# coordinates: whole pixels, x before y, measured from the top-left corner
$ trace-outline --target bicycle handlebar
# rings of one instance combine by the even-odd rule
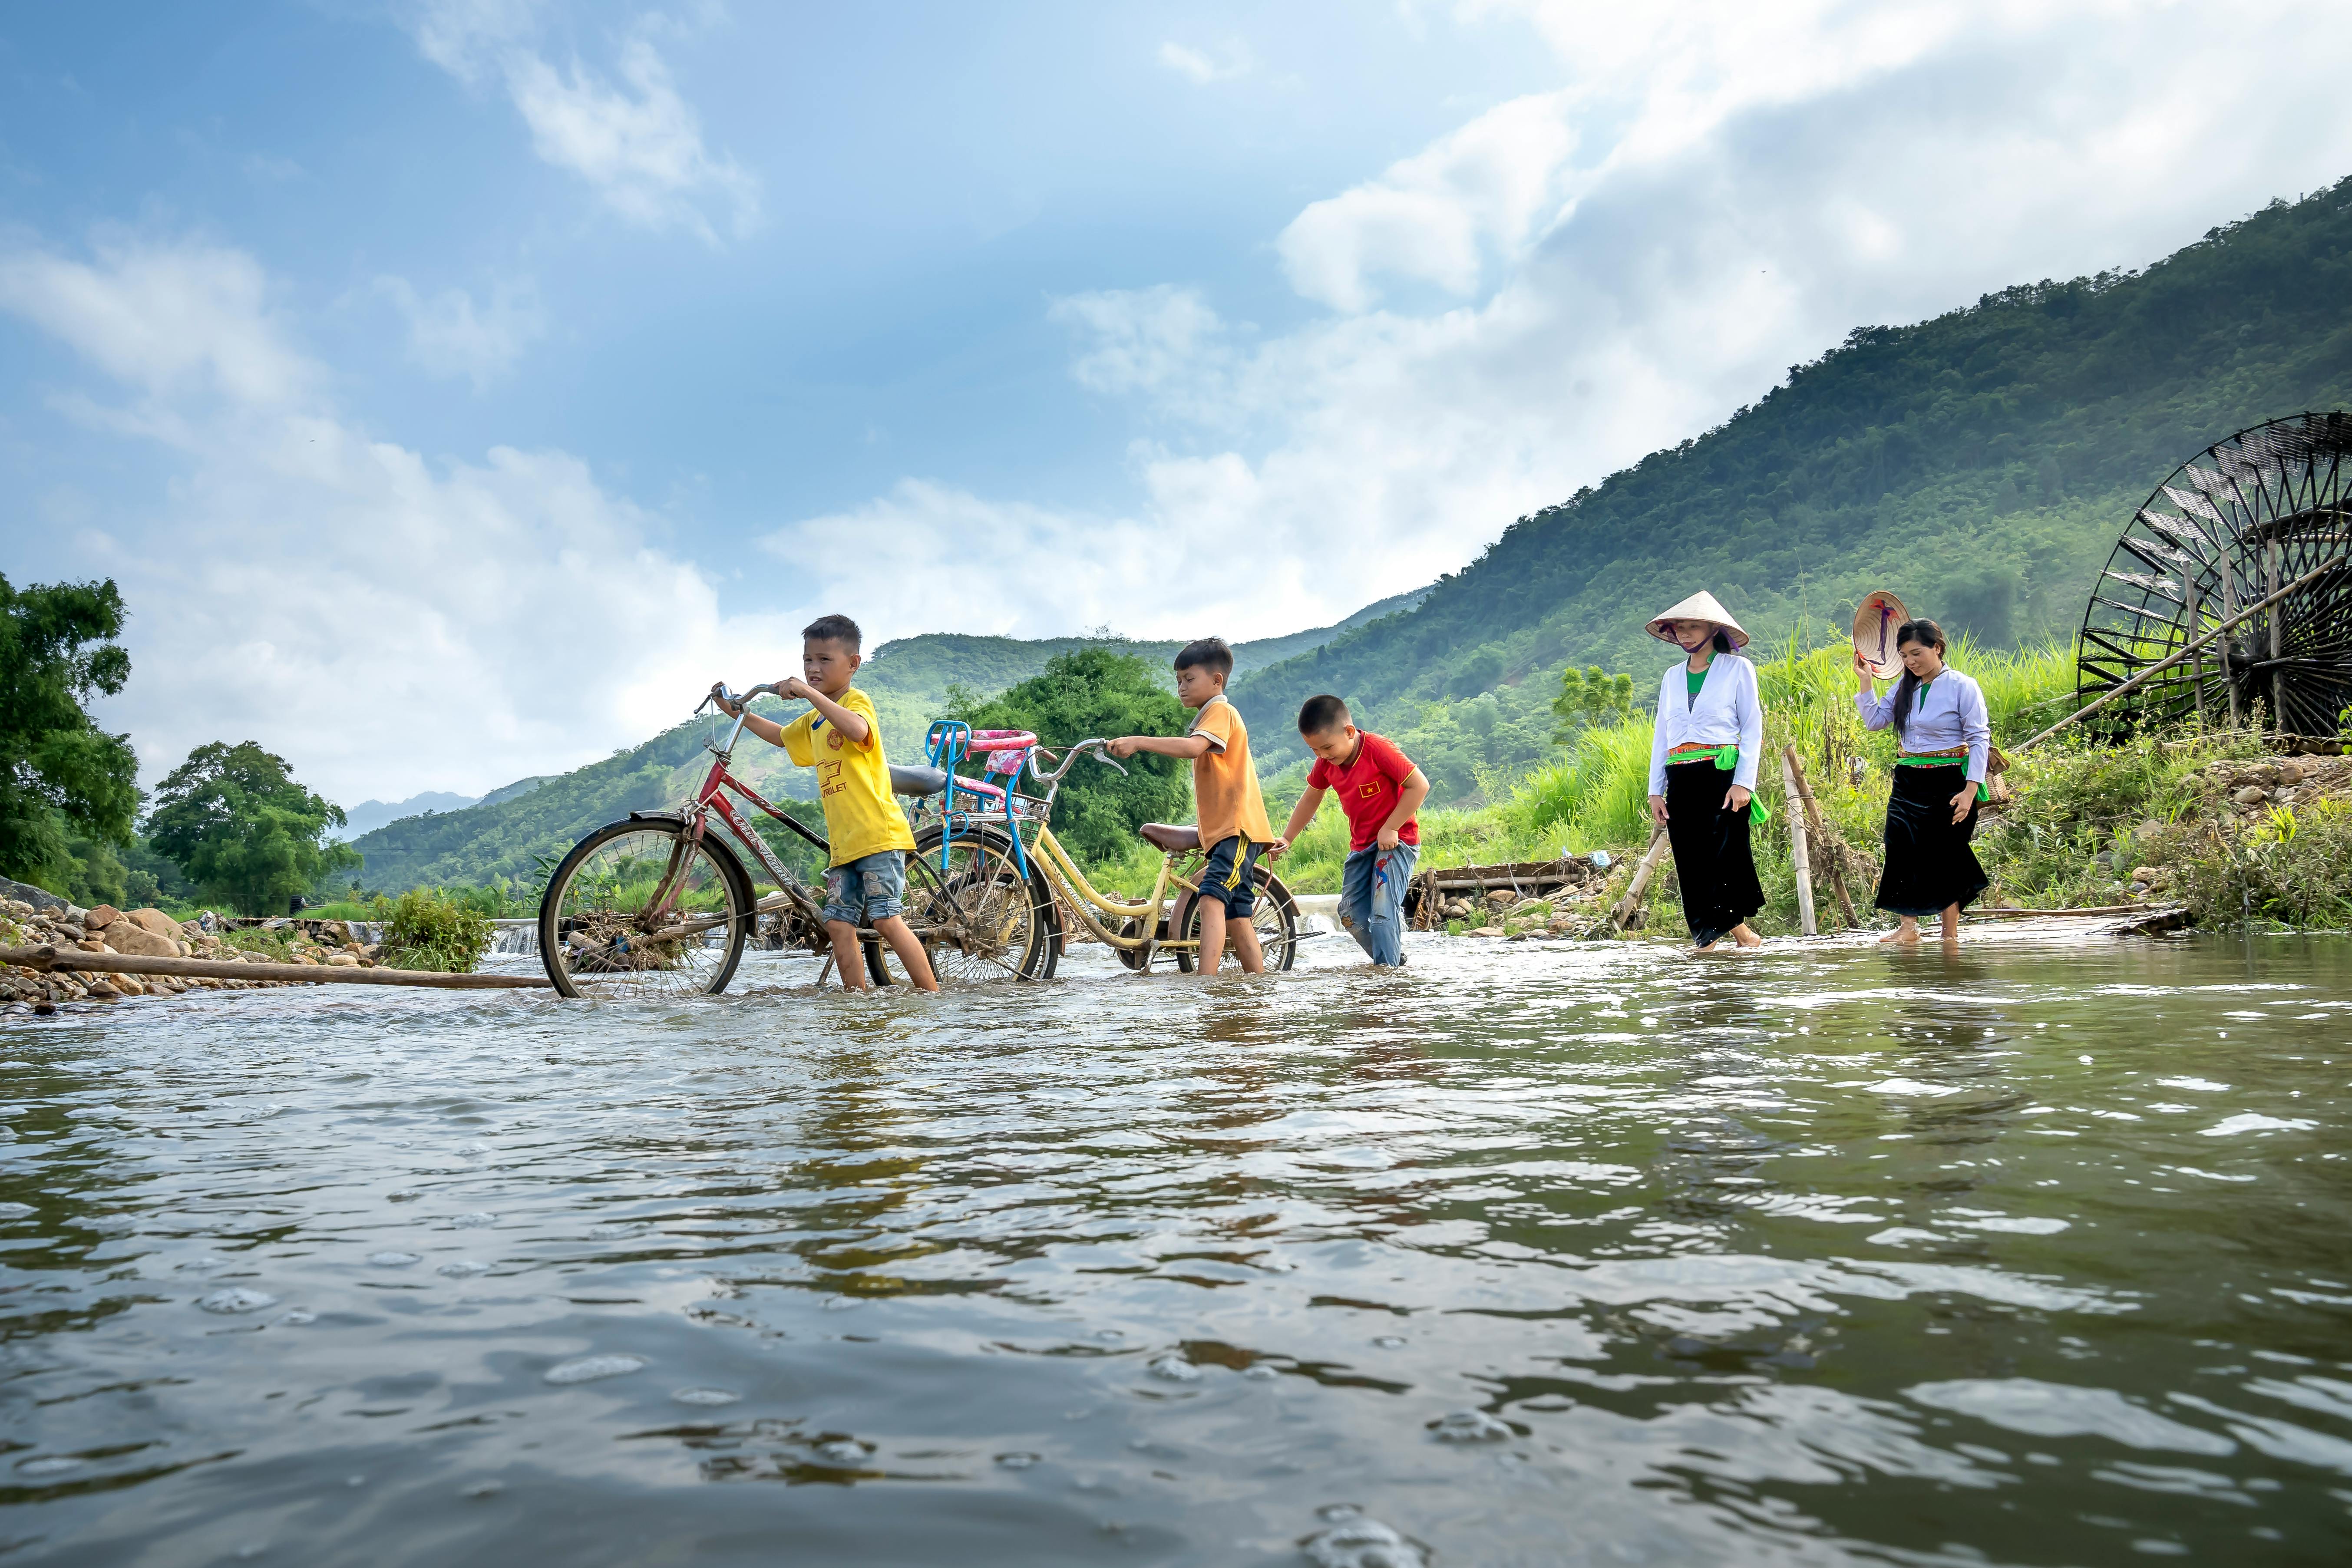
[[[763,683],[749,689],[740,695],[730,690],[724,682],[715,683],[713,689],[693,711],[697,716],[715,702],[720,702],[740,706],[746,705],[754,698],[761,694],[779,695],[775,683]]]
[[[1058,783],[1080,756],[1090,750],[1107,746],[1108,742],[1099,737],[1080,742],[1068,748],[1060,765],[1049,773],[1039,769],[1034,752],[1029,763],[1031,773],[1039,782],[1049,784]],[[1129,771],[1120,763],[1097,751],[1094,759],[1125,775]]]

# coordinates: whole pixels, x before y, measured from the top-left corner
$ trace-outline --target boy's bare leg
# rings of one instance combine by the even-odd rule
[[[1225,945],[1226,910],[1221,903],[1204,897],[1200,900],[1200,944],[1196,956],[1196,970],[1203,981],[1213,979],[1221,967]]]
[[[866,991],[868,987],[863,958],[856,934],[856,927],[845,921],[827,921],[824,926],[831,942],[835,961],[845,991]]]
[[[923,948],[901,916],[893,916],[875,921],[875,929],[886,940],[913,984],[924,992],[938,992],[939,985]]]
[[[1264,973],[1265,963],[1261,943],[1251,921],[1245,920],[1232,924],[1231,943],[1240,961],[1244,973],[1253,974]]]

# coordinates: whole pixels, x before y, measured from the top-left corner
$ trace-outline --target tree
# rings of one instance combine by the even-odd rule
[[[84,708],[92,696],[118,694],[131,672],[127,653],[112,640],[121,631],[125,610],[112,581],[14,588],[0,576],[0,874],[29,880],[68,880],[79,865],[70,844],[77,836],[101,845],[128,845],[137,807],[136,759],[126,736],[105,734]]]
[[[974,727],[1032,731],[1046,746],[1063,746],[1088,738],[1131,734],[1181,735],[1187,727],[1185,710],[1143,658],[1102,648],[1085,648],[1054,658],[1040,674],[958,714]],[[1124,760],[1125,776],[1090,761],[1082,761],[1066,775],[1055,807],[1054,827],[1057,838],[1080,858],[1097,862],[1119,858],[1135,844],[1135,829],[1146,821],[1184,821],[1189,794],[1185,765],[1179,759],[1142,754]]]
[[[284,760],[248,742],[233,747],[222,742],[200,746],[157,789],[147,832],[154,848],[180,865],[205,895],[249,914],[278,913],[327,871],[360,867],[362,858],[346,844],[325,840],[326,827],[346,823],[342,810],[294,781]]]
[[[1561,692],[1550,706],[1560,721],[1553,734],[1555,744],[1570,744],[1580,729],[1620,720],[1631,714],[1633,678],[1622,672],[1611,676],[1596,664],[1580,670],[1572,666],[1564,668],[1560,675]]]

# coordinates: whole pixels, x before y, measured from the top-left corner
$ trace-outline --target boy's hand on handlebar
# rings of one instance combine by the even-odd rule
[[[709,700],[730,718],[740,715],[742,706],[740,702],[731,701],[725,694],[724,682],[714,684],[709,695]]]
[[[1269,859],[1277,858],[1283,855],[1290,846],[1290,841],[1287,837],[1277,837],[1271,841],[1265,852],[1265,858]]]
[[[798,677],[789,677],[774,684],[774,689],[778,695],[788,700],[813,700],[815,693],[805,680]]]
[[[1133,756],[1139,749],[1139,737],[1127,736],[1108,741],[1104,750],[1110,755],[1117,758],[1126,758]]]

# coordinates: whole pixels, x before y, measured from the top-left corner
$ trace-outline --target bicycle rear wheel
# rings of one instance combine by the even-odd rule
[[[1017,862],[1010,838],[997,829],[963,829],[953,836],[941,870],[941,828],[936,823],[917,835],[918,850],[908,857],[905,912],[942,984],[1013,979],[1045,979],[1051,974],[1058,930],[1051,891],[1036,865]],[[866,943],[869,971],[878,984],[904,981],[895,956],[877,940]]]
[[[1267,973],[1287,972],[1294,965],[1297,944],[1297,909],[1294,896],[1281,879],[1261,864],[1252,867],[1255,890],[1251,925],[1258,937]],[[1181,940],[1197,942],[1201,936],[1201,903],[1197,896],[1190,896],[1171,922],[1180,929]],[[1189,973],[1197,969],[1197,948],[1174,950],[1179,970]]]
[[[539,945],[549,979],[562,996],[604,999],[663,998],[722,992],[736,972],[754,920],[752,887],[733,850],[708,836],[691,842],[681,818],[647,816],[610,824],[587,836],[563,858],[550,879],[539,915]]]

